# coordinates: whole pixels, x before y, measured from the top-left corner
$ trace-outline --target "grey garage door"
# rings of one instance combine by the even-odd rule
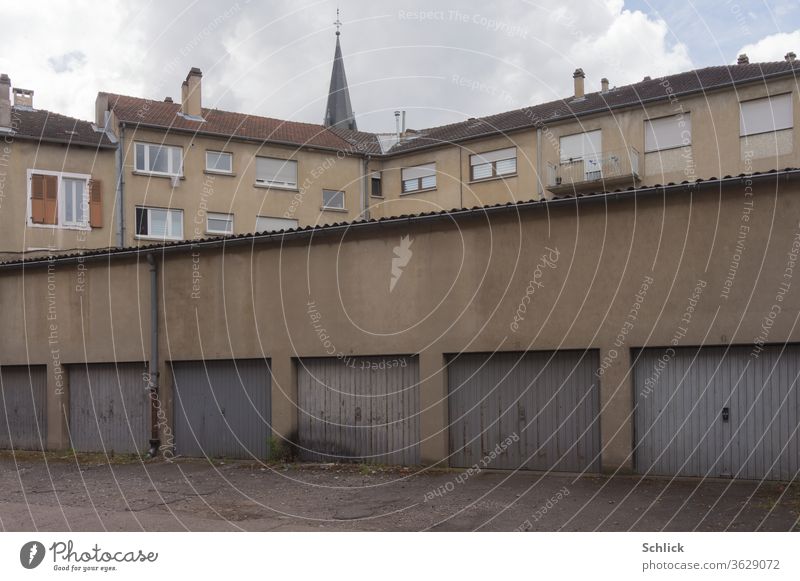
[[[144,363],[110,363],[106,364],[82,364],[69,366],[69,387],[70,409],[69,427],[72,446],[75,450],[85,452],[134,453],[147,451],[149,441],[149,417],[150,401]]]
[[[240,359],[236,360],[214,360],[179,362],[172,362],[175,391],[175,441],[176,453],[186,456],[215,458],[220,457],[251,459],[264,459],[268,457],[271,432],[271,377],[269,363],[262,359]]]
[[[480,466],[502,469],[517,469],[598,472],[600,468],[599,404],[597,371],[598,357],[596,351],[561,351],[553,352],[498,353],[492,354],[463,354],[450,358],[448,365],[450,440],[450,465],[456,467]]]
[[[800,455],[798,381],[800,370],[800,349],[796,346],[769,346],[756,357],[752,356],[752,347],[726,347],[682,348],[668,351],[664,349],[645,349],[634,353],[636,401],[636,467],[638,472],[652,474],[789,480],[797,477]]]
[[[406,465],[419,464],[419,370],[417,357],[403,356],[367,356],[343,358],[304,358],[297,362],[298,390],[298,435],[300,454],[303,459],[315,461],[354,461]]]
[[[37,366],[9,366],[0,368],[0,449],[40,450],[46,447],[47,430],[46,413],[46,403],[47,373],[45,364]]]

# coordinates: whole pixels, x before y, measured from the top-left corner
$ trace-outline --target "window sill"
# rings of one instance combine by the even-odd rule
[[[272,185],[255,183],[254,186],[255,188],[271,190],[277,190],[289,192],[299,192],[299,189],[295,187],[288,187]]]
[[[468,182],[470,184],[503,180],[519,177],[517,173],[512,174],[507,174],[503,175],[484,178],[474,179]]]
[[[237,174],[233,172],[218,171],[205,169],[203,173],[207,175],[235,177]]]
[[[211,236],[233,236],[234,234],[233,232],[229,232],[209,231],[205,231],[206,235]]]
[[[92,230],[91,226],[64,225],[56,224],[45,224],[33,223],[29,222],[26,227],[32,228],[53,230],[55,229],[60,230],[64,230],[81,231],[88,232]]]
[[[422,193],[426,193],[438,190],[436,189],[438,188],[434,187],[432,188],[428,188],[407,192],[403,192],[399,195],[404,196],[408,196]]]
[[[181,237],[174,238],[160,237],[155,237],[139,235],[135,235],[134,238],[136,240],[152,241],[159,242],[173,242],[182,241],[185,239]]]
[[[344,208],[340,208],[321,206],[320,209],[322,211],[333,212],[344,213],[348,213],[349,211],[348,209]]]
[[[666,147],[659,149],[654,150],[644,151],[644,155],[657,154],[670,151],[681,150],[685,148],[691,148],[691,142],[686,144],[678,145],[676,146]]]
[[[133,175],[149,177],[157,178],[172,179],[177,177],[181,180],[186,180],[185,175],[176,175],[156,173],[149,172],[137,170],[131,170]]]
[[[740,139],[746,139],[750,137],[753,137],[768,134],[773,134],[777,135],[779,133],[784,132],[788,132],[793,130],[793,126],[792,127],[774,130],[770,130],[752,133],[744,135],[740,135]]]

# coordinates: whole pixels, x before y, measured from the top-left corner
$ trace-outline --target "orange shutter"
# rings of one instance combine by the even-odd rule
[[[45,204],[44,200],[45,196],[45,191],[44,176],[40,175],[34,174],[31,177],[31,222],[40,224],[44,223],[45,213]]]
[[[48,176],[42,176],[44,184],[44,224],[58,224],[58,209],[57,205],[58,187],[58,177],[56,176],[46,175]]]
[[[90,212],[89,220],[91,228],[99,228],[103,226],[102,205],[102,185],[100,180],[91,179],[89,182],[89,198]]]

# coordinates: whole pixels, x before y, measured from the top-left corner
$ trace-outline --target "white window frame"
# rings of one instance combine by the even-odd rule
[[[499,149],[470,155],[470,181],[482,181],[500,179],[517,176],[517,148],[513,145],[512,147]],[[513,171],[503,173],[499,173],[497,169],[499,163],[510,161],[515,162]],[[483,177],[475,177],[475,167],[488,166],[491,171],[491,175]]]
[[[274,216],[256,216],[256,222],[254,232],[279,232],[282,230],[289,230],[297,228],[299,226],[299,222],[297,219]],[[291,226],[287,223],[285,228],[272,229],[268,228],[259,228],[258,223],[259,220],[276,220],[286,222],[292,222]]]
[[[183,177],[183,148],[179,146],[138,141],[134,143],[134,172],[142,174],[173,177]],[[163,172],[147,169],[150,164],[150,149],[154,147],[163,148],[167,150],[167,172]],[[177,149],[180,153],[180,168],[174,168],[172,151]],[[144,146],[144,165],[145,169],[139,169],[139,146]]]
[[[645,138],[645,153],[650,153],[675,149],[691,146],[692,142],[691,112],[664,116],[645,120],[644,124]],[[658,130],[667,133],[667,137],[659,138],[657,134]],[[669,132],[675,133],[675,135],[669,136]],[[674,123],[674,128],[667,125]]]
[[[740,104],[740,137],[747,137],[762,134],[771,133],[794,128],[794,93],[783,93],[739,102]],[[764,102],[769,111],[764,118],[750,123],[750,129],[746,129],[745,116],[745,108],[749,108],[757,105]],[[778,122],[776,126],[775,110],[780,107],[788,107],[789,122]],[[766,128],[764,121],[771,122],[772,127]],[[779,100],[784,101],[789,101],[785,102],[775,103]]]
[[[206,232],[210,234],[229,235],[234,234],[234,214],[230,213],[206,212]],[[229,221],[230,225],[230,230],[220,230],[212,229],[210,225],[211,220]]]
[[[134,213],[134,230],[136,239],[140,239],[164,241],[179,241],[184,239],[183,232],[184,226],[183,213],[183,209],[136,205]],[[152,230],[151,215],[150,210],[167,211],[167,219],[166,221],[168,233],[162,237],[149,234]],[[144,235],[138,233],[138,226],[136,212],[139,209],[147,210],[147,226],[148,234]],[[181,231],[178,236],[173,233],[169,233],[172,227],[172,221],[170,217],[172,213],[179,213],[181,217]]]
[[[206,150],[205,155],[205,171],[211,173],[228,175],[233,173],[233,155],[231,152],[210,150]],[[213,154],[219,156],[226,156],[229,160],[229,169],[227,170],[209,167],[208,155]]]
[[[299,165],[297,160],[279,158],[261,155],[256,157],[255,167],[256,175],[255,182],[256,186],[272,188],[276,189],[297,190],[298,188],[299,172]],[[258,159],[266,159],[283,163],[284,164],[294,164],[295,170],[295,182],[290,182],[258,179]]]
[[[326,210],[340,210],[338,211],[346,210],[346,192],[343,190],[327,188],[322,188],[322,204],[321,209]],[[341,194],[342,206],[330,206],[325,203],[325,192],[332,192],[335,194]]]
[[[28,168],[27,173],[27,226],[32,228],[59,229],[91,231],[89,199],[89,184],[92,175]],[[58,224],[41,224],[32,222],[31,196],[32,192],[32,175],[46,175],[58,177],[57,188]],[[64,190],[63,179],[72,179],[84,181],[84,214],[85,220],[81,223],[66,223],[65,216]]]
[[[437,176],[436,161],[427,163],[401,168],[401,194],[406,195],[431,191],[437,189]],[[432,168],[432,172],[424,175],[415,175],[408,177],[405,175],[407,171],[415,174],[420,172],[420,170],[426,170]],[[433,177],[433,185],[423,185],[423,180]],[[413,189],[407,189],[407,183],[416,182],[416,187]]]

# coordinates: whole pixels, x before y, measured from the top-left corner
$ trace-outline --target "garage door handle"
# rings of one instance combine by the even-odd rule
[[[724,422],[728,422],[729,420],[729,407],[723,407],[722,412],[722,421]]]

